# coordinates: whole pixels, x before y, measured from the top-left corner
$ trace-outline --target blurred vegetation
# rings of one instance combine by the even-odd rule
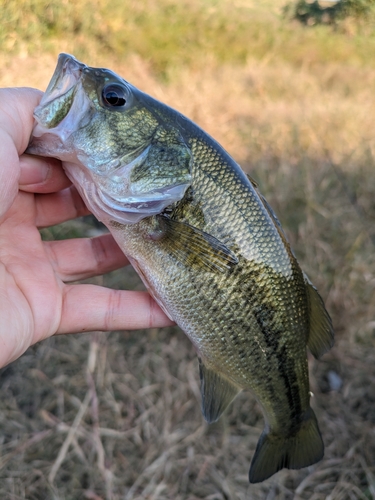
[[[208,55],[213,61],[244,64],[249,58],[262,59],[272,52],[275,57],[297,65],[302,63],[305,52],[314,53],[316,61],[345,61],[349,59],[364,65],[371,65],[375,56],[375,36],[363,38],[358,34],[354,43],[338,33],[322,30],[314,34],[282,21],[279,11],[285,2],[275,2],[279,10],[256,7],[250,2],[240,2],[234,9],[230,1],[206,0],[182,0],[178,2],[173,0],[145,0],[141,2],[134,0],[86,0],[3,0],[0,12],[0,51],[12,54],[23,53],[32,54],[41,50],[55,52],[69,37],[73,42],[74,52],[78,58],[100,53],[103,58],[115,54],[118,59],[135,54],[150,62],[154,70],[164,75],[170,69],[183,65],[200,67],[206,63]],[[343,9],[360,11],[360,4],[365,9],[371,0],[342,0]],[[296,17],[303,7],[307,13],[316,8],[317,2],[310,4],[301,0],[295,7]]]
[[[91,0],[3,0],[0,9],[0,85],[29,85],[45,89],[54,69],[58,52],[71,52],[87,64],[109,67],[160,100],[182,111],[215,137],[254,178],[281,221],[299,261],[321,293],[332,316],[336,334],[336,346],[320,361],[310,360],[312,399],[326,447],[324,460],[309,469],[282,472],[262,484],[249,486],[246,473],[264,422],[259,407],[249,393],[241,394],[219,422],[209,427],[203,422],[199,406],[198,370],[195,352],[189,340],[176,328],[138,332],[119,332],[55,337],[33,347],[17,361],[0,371],[0,498],[12,499],[175,500],[265,500],[322,500],[375,499],[375,409],[375,254],[374,250],[375,194],[375,38],[370,13],[364,20],[353,14],[332,25],[318,24],[312,29],[283,15],[286,0]],[[101,230],[89,217],[42,230],[44,240],[93,236]],[[143,285],[129,268],[86,281],[115,288],[140,289]],[[341,381],[341,387],[332,387],[332,374]],[[370,5],[360,0],[350,4],[357,7]]]
[[[284,12],[286,16],[299,21],[310,26],[318,24],[336,24],[350,17],[354,18],[354,22],[363,21],[374,23],[375,5],[375,0],[335,0],[328,1],[322,0],[299,0],[296,2],[290,2],[284,8]]]

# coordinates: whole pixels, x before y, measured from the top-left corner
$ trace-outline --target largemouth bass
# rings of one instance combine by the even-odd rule
[[[170,318],[178,324],[194,344],[199,358],[203,415],[208,422],[215,422],[239,392],[247,388],[255,395],[264,413],[265,427],[257,445],[249,473],[250,482],[261,482],[283,468],[299,469],[315,463],[323,457],[324,447],[315,415],[309,404],[310,398],[306,346],[317,359],[333,345],[333,334],[331,321],[320,296],[301,269],[292,252],[277,218],[255,184],[219,144],[186,117],[142,92],[109,70],[87,67],[68,54],[61,54],[54,75],[35,113],[36,123],[28,153],[60,158],[67,173],[89,208],[108,228],[137,271],[151,294]]]

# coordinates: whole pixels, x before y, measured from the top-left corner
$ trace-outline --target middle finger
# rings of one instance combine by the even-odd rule
[[[90,213],[79,194],[74,186],[71,186],[55,193],[45,194],[35,194],[36,212],[36,224],[38,228],[46,227],[61,223]]]
[[[129,264],[129,262],[113,238],[111,234],[105,234],[94,238],[83,238],[44,242],[44,246],[52,266],[59,277],[66,282],[84,279],[109,272]]]

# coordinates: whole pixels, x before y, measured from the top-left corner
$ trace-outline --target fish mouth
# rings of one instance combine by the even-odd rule
[[[59,99],[69,92],[70,92],[72,88],[76,86],[77,82],[81,79],[82,71],[86,66],[78,61],[74,56],[65,53],[61,53],[58,58],[58,62],[53,75],[50,81],[43,97],[39,105],[35,111],[35,115],[39,117],[43,108],[55,99]]]
[[[82,91],[82,75],[87,66],[79,62],[71,55],[63,53],[59,55],[57,66],[48,86],[39,104],[34,111],[34,116],[36,124],[33,130],[32,137],[27,152],[33,154],[41,154],[49,156],[56,156],[56,152],[50,155],[44,144],[45,140],[42,141],[38,139],[47,134],[51,136],[50,141],[61,153],[65,150],[64,146],[69,137],[77,129],[77,123],[81,122],[87,114],[87,110],[90,105],[89,101],[84,91]]]

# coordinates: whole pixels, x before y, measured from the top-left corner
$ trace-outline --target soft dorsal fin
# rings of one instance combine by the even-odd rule
[[[184,222],[177,221],[162,215],[155,218],[157,226],[155,229],[156,239],[168,244],[168,252],[172,254],[176,259],[185,265],[195,267],[205,271],[225,272],[238,263],[238,259],[234,253],[225,245],[216,238],[207,233]]]
[[[206,367],[201,359],[199,359],[199,365],[201,385],[202,407],[202,412],[205,419],[209,424],[218,420],[223,412],[236,396],[242,389],[229,381],[216,371]]]
[[[331,319],[324,305],[323,301],[315,287],[313,286],[308,277],[304,273],[304,277],[308,294],[308,299],[310,311],[310,328],[307,343],[308,347],[315,358],[319,358],[333,346],[334,340],[334,333]]]

